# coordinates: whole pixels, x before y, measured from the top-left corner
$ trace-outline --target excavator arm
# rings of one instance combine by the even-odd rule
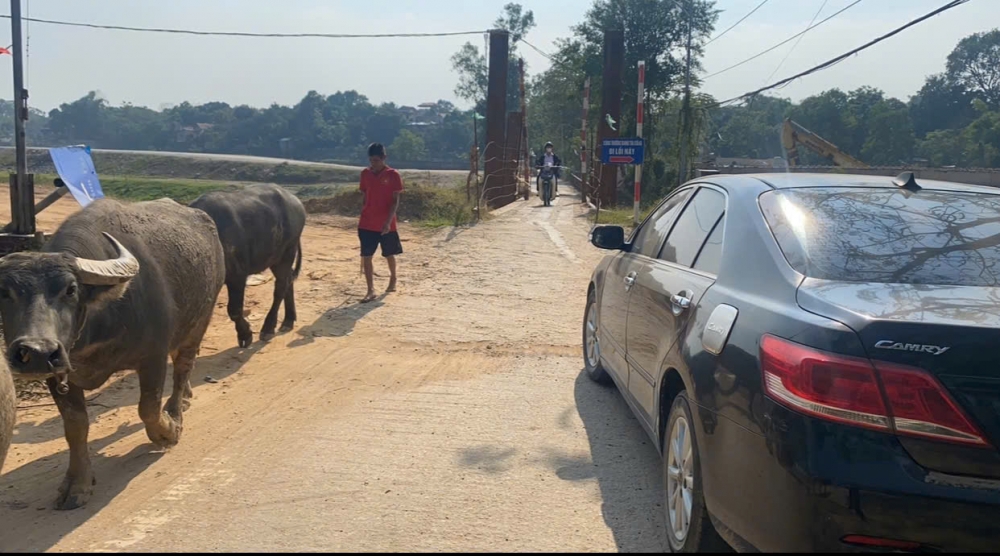
[[[799,166],[799,159],[797,146],[801,144],[823,157],[831,161],[838,166],[852,168],[868,168],[869,166],[837,148],[834,144],[813,133],[787,117],[784,121],[782,133],[782,145],[786,152],[789,166]]]

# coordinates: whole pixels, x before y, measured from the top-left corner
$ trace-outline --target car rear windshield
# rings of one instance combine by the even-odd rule
[[[970,286],[996,286],[1000,277],[1000,195],[934,190],[907,191],[883,188],[824,188],[775,189],[760,196],[760,206],[777,243],[790,265],[805,276],[838,281]]]

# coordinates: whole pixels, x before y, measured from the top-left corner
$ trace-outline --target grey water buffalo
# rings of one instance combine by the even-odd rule
[[[0,357],[0,471],[2,471],[4,463],[6,457],[13,433],[16,408],[16,396],[12,377],[4,361]]]
[[[269,341],[275,334],[279,307],[283,301],[286,309],[280,331],[287,332],[293,329],[296,317],[293,283],[301,272],[302,261],[301,238],[306,219],[306,212],[301,202],[284,188],[272,185],[258,185],[234,191],[209,192],[194,200],[189,206],[205,211],[214,220],[225,252],[226,284],[228,295],[228,315],[235,324],[239,347],[247,347],[252,344],[253,334],[243,312],[244,299],[247,277],[269,269],[274,277],[273,303],[264,321],[260,334],[261,341]]]
[[[46,381],[61,417],[70,452],[69,466],[56,503],[57,509],[72,509],[87,503],[96,484],[87,447],[89,423],[83,391],[99,388],[115,371],[137,370],[140,390],[138,411],[150,441],[165,448],[178,443],[183,427],[183,414],[192,395],[189,377],[225,278],[224,256],[214,223],[205,214],[167,199],[131,204],[101,198],[65,220],[40,252],[13,253],[0,260],[0,309],[8,363],[15,377]],[[165,406],[161,406],[169,356],[173,362],[173,391]]]

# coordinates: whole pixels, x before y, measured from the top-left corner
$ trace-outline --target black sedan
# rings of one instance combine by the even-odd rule
[[[672,551],[700,551],[731,547],[741,551],[997,551],[1000,547],[1000,265],[1000,189],[918,180],[912,174],[890,177],[824,174],[713,175],[689,182],[668,196],[626,240],[622,227],[596,226],[590,238],[595,246],[613,251],[594,269],[582,328],[586,371],[595,381],[615,383],[663,456],[667,533]]]

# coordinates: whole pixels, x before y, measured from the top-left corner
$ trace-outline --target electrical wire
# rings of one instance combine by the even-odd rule
[[[854,2],[817,23],[771,47],[751,57],[726,68],[708,75],[702,78],[703,81],[711,78],[736,68],[762,56],[803,35],[812,29],[821,25],[837,16],[860,3],[863,0],[855,0]]]
[[[557,59],[553,56],[548,54],[540,49],[536,47],[522,38],[518,40],[531,48],[544,57],[549,60],[552,64],[556,65],[561,66],[568,69],[575,69],[567,63]]]
[[[775,69],[763,82],[765,83],[769,82],[780,69],[797,47],[804,35],[805,34],[799,36],[795,43]],[[807,28],[811,27],[828,2],[828,0],[823,0],[823,1],[820,7],[814,15]]]
[[[200,31],[185,29],[153,28],[92,24],[93,23],[72,22],[26,17],[22,20],[36,23],[63,26],[110,30],[207,36],[249,37],[256,38],[398,38],[441,37],[470,35],[478,35],[489,31],[471,31],[428,33],[397,33],[375,34],[346,34],[324,33],[263,33],[241,32],[207,31]],[[10,19],[10,14],[0,14],[0,19]]]
[[[740,101],[757,95],[761,93],[787,84],[795,80],[831,67],[860,52],[899,33],[908,28],[948,10],[969,2],[971,0],[954,0],[912,21],[863,45],[793,76],[781,80],[775,83],[721,102],[717,102],[709,106],[720,106]]]
[[[728,28],[706,42],[704,46],[706,46],[717,40],[723,36],[731,30],[739,25],[748,18],[759,9],[769,2],[769,0],[764,0],[734,24]]]

